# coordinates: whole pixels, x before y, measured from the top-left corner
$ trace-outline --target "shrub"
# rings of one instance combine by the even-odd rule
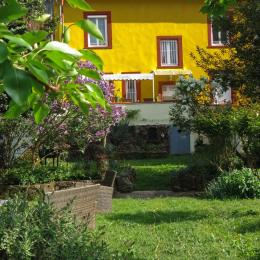
[[[207,195],[212,198],[217,198],[221,199],[228,198],[260,198],[260,171],[254,170],[248,168],[244,168],[240,170],[234,170],[231,172],[225,172],[222,174],[215,180],[210,183],[207,189]]]
[[[215,178],[216,174],[216,169],[210,165],[208,164],[194,164],[189,167],[173,172],[170,178],[170,185],[172,190],[177,192],[184,191],[203,191],[210,181]]]
[[[88,259],[131,259],[129,255],[119,255],[119,253],[110,251],[107,244],[103,241],[100,232],[88,231],[85,225],[77,222],[70,214],[68,209],[60,211],[55,210],[51,205],[46,203],[41,199],[29,202],[20,196],[18,196],[13,199],[8,200],[6,204],[0,207],[0,217],[1,221],[0,230],[0,259]]]
[[[21,163],[13,168],[4,170],[0,170],[0,183],[8,185],[16,185],[23,184],[21,185],[33,184],[46,183],[54,181],[84,180],[96,178],[96,173],[95,175],[96,170],[95,165],[91,165],[87,167],[83,162],[79,161],[73,163],[65,164],[67,163],[62,164],[57,167],[48,165],[38,165],[33,168],[30,164],[25,163]]]

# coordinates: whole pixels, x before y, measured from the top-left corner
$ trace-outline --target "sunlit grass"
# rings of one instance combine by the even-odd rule
[[[170,177],[171,173],[182,168],[186,166],[190,163],[192,159],[188,154],[184,156],[173,156],[162,159],[155,159],[133,160],[128,160],[121,163],[123,165],[130,165],[136,170],[137,176],[135,184],[135,190],[169,190]]]
[[[143,200],[131,199],[115,199],[113,202],[113,212],[108,215],[97,215],[97,226],[104,228],[106,240],[112,248],[118,249],[124,251],[130,249],[134,252],[136,259],[160,259],[164,260],[171,259],[260,259],[260,200],[238,200],[228,201],[208,200],[189,198],[160,198],[156,199]]]

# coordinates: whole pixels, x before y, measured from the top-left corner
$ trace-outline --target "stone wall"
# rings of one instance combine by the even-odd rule
[[[169,153],[169,139],[168,132],[169,126],[165,125],[155,125],[153,126],[129,126],[128,131],[127,137],[116,147],[116,156],[119,158],[129,159],[133,158],[134,159],[150,158],[163,157]]]

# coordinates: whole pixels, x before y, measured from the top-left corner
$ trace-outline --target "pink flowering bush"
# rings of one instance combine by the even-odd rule
[[[125,110],[120,106],[112,106],[106,110],[100,106],[92,107],[90,105],[88,114],[83,113],[80,109],[71,103],[66,101],[60,101],[54,100],[49,104],[51,111],[49,115],[38,128],[37,143],[37,149],[41,144],[49,148],[62,150],[69,147],[73,149],[84,151],[87,145],[91,143],[101,142],[105,140],[107,135],[111,132],[112,127],[119,123],[126,115]],[[108,104],[112,104],[112,100],[114,95],[114,85],[102,79],[102,74],[99,72],[101,80],[95,81],[89,78],[81,76],[77,77],[77,83],[82,83],[82,85],[88,83],[95,83],[100,87]],[[89,69],[97,72],[97,68],[88,62],[81,62],[80,67]]]
[[[83,83],[81,84],[92,83],[96,83],[101,89],[103,93],[106,100],[111,106],[110,109],[105,110],[105,109],[99,106],[95,107],[90,107],[88,115],[85,114],[78,110],[77,116],[70,120],[69,125],[69,139],[68,141],[72,147],[73,146],[78,149],[84,151],[87,145],[91,143],[104,142],[105,145],[107,135],[111,132],[111,129],[121,121],[126,115],[126,111],[120,106],[111,105],[114,95],[114,86],[113,84],[102,79],[102,73],[99,72],[102,80],[95,81],[92,79],[82,76],[77,79],[77,83]],[[79,66],[92,70],[97,71],[95,66],[88,62],[82,62]]]
[[[59,100],[53,99],[51,95],[46,94],[46,102],[50,108],[50,112],[46,118],[39,124],[35,123],[32,112],[28,112],[16,119],[6,121],[3,114],[8,108],[7,96],[2,94],[0,97],[0,137],[5,136],[5,142],[0,142],[0,164],[3,165],[3,160],[8,165],[13,165],[16,158],[17,150],[21,156],[29,150],[32,150],[32,162],[38,162],[37,157],[38,153],[43,147],[48,150],[61,151],[68,149],[72,149],[84,151],[87,146],[91,143],[103,142],[111,131],[113,126],[117,125],[126,114],[123,108],[119,106],[111,106],[111,108],[106,110],[100,106],[92,107],[90,106],[88,115],[84,113],[76,106],[66,100]],[[102,80],[102,73],[101,80],[95,82],[91,79],[82,77],[77,79],[78,82],[87,83],[95,83],[99,85],[109,105],[112,103],[114,88],[113,84]],[[80,66],[96,71],[95,67],[89,63],[85,62],[80,64]],[[12,141],[14,136],[18,141],[13,145]]]

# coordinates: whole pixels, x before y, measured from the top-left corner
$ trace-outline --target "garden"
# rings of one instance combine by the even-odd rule
[[[103,79],[103,62],[96,53],[88,49],[76,50],[69,46],[69,29],[62,25],[61,33],[56,41],[51,40],[59,24],[60,17],[52,17],[46,14],[45,0],[9,0],[0,0],[0,259],[220,259],[260,259],[260,130],[259,75],[251,72],[259,70],[259,39],[257,29],[260,6],[255,7],[255,1],[206,1],[201,11],[214,17],[230,34],[230,46],[214,54],[198,47],[197,52],[190,55],[198,65],[210,78],[179,77],[176,86],[176,98],[169,111],[172,124],[182,131],[194,132],[197,137],[194,154],[184,155],[164,155],[159,158],[150,158],[148,148],[145,156],[132,159],[119,153],[119,147],[131,132],[130,123],[136,112],[113,104],[114,84]],[[102,41],[103,35],[90,20],[81,20],[70,26],[76,26]],[[214,105],[214,96],[223,94],[230,85],[234,86],[233,103]],[[90,5],[82,0],[67,0],[70,6],[81,11],[91,11]],[[234,4],[233,20],[222,19],[230,4]]]

